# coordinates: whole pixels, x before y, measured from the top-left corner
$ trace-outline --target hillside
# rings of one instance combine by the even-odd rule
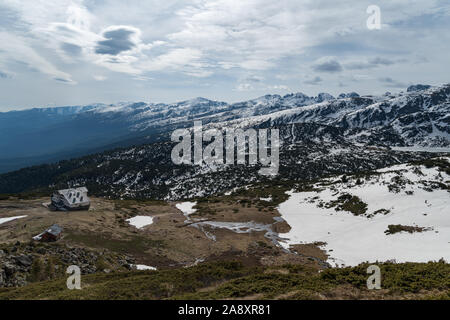
[[[281,140],[279,173],[276,177],[268,178],[258,174],[261,165],[206,166],[174,165],[170,155],[174,144],[170,142],[161,142],[110,151],[76,159],[62,161],[57,163],[31,167],[0,175],[0,194],[41,191],[47,193],[51,190],[82,185],[86,185],[93,195],[127,199],[170,199],[175,200],[221,194],[237,187],[268,181],[284,184],[290,181],[311,180],[335,174],[348,174],[381,168],[394,164],[430,158],[437,154],[422,152],[405,152],[392,150],[387,147],[368,146],[355,144],[347,139],[343,129],[315,124],[293,124],[279,127]]]
[[[367,290],[366,285],[367,276],[366,271],[368,265],[361,265],[357,267],[340,269],[329,269],[319,273],[309,268],[296,265],[285,265],[278,267],[268,267],[250,268],[236,262],[201,265],[179,270],[124,272],[123,273],[90,275],[82,278],[82,290],[67,290],[65,279],[36,283],[22,288],[0,289],[0,299],[108,299],[119,300],[136,299],[142,300],[155,299],[277,299],[302,300],[335,300],[408,299],[449,299],[450,280],[450,265],[441,262],[422,264],[415,263],[399,264],[386,263],[380,265],[383,276],[383,290]]]
[[[289,233],[281,235],[289,239],[284,245],[289,248],[289,244],[318,242],[322,243],[321,248],[325,250],[329,256],[327,262],[335,266],[354,265],[367,261],[389,261],[406,262],[410,261],[423,262],[442,259],[450,262],[450,216],[448,208],[450,207],[450,174],[449,157],[438,160],[412,164],[397,165],[361,175],[347,177],[343,176],[322,180],[305,188],[310,190],[303,192],[291,191],[289,200],[280,204],[278,209],[283,217],[292,228]]]
[[[448,235],[449,221],[448,217],[450,172],[449,157],[440,157],[353,175],[340,175],[309,182],[305,181],[277,184],[266,182],[246,186],[219,196],[203,197],[191,202],[118,200],[94,198],[90,211],[60,213],[48,211],[42,204],[49,198],[20,199],[21,195],[5,197],[0,202],[0,254],[4,263],[0,269],[0,279],[6,289],[0,289],[0,298],[117,299],[151,299],[174,298],[206,299],[227,298],[327,299],[392,299],[447,298],[450,288],[448,272]],[[86,289],[75,293],[64,290],[61,270],[75,262],[81,265]],[[56,243],[38,244],[30,241],[31,237],[55,222],[64,228],[63,238]],[[375,292],[365,289],[367,262],[379,264],[383,271],[383,290]],[[157,271],[135,271],[154,267]]]

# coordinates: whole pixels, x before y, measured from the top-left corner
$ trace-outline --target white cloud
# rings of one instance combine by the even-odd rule
[[[268,89],[279,90],[287,91],[291,89],[287,86],[285,85],[276,84],[278,85],[271,85],[267,87]]]
[[[191,47],[208,52],[208,56],[214,61],[215,66],[227,69],[234,67],[252,70],[264,70],[273,68],[278,60],[284,57],[301,53],[305,48],[314,43],[313,38],[305,31],[304,24],[311,20],[304,5],[299,5],[297,1],[284,1],[282,6],[280,3],[267,0],[252,0],[248,1],[230,0],[211,0],[207,1],[197,1],[196,5],[182,9],[178,13],[183,23],[183,30],[168,35],[169,40],[179,46]]]
[[[30,68],[41,72],[54,78],[55,80],[72,84],[75,84],[70,75],[67,73],[60,70],[34,50],[29,44],[30,40],[16,36],[13,36],[5,32],[0,32],[0,43],[2,43],[1,51],[0,62],[7,63],[10,61],[18,61],[25,64]]]
[[[103,81],[107,80],[107,77],[106,76],[98,75],[93,75],[93,78],[97,81]]]
[[[239,83],[235,89],[238,91],[250,91],[255,89],[253,85],[250,83],[240,83],[240,85]]]

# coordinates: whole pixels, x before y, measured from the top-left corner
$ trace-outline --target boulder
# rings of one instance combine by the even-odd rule
[[[26,267],[30,267],[32,264],[33,260],[32,256],[26,255],[22,255],[15,257],[16,262],[20,265]]]
[[[6,262],[3,267],[5,275],[8,277],[14,274],[17,270],[17,266],[9,262]]]

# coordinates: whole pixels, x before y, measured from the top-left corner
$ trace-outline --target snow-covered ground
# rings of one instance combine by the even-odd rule
[[[157,270],[157,268],[155,267],[139,264],[135,264],[137,265],[133,265],[135,266],[137,270]]]
[[[282,244],[287,249],[291,244],[321,242],[327,243],[323,247],[329,256],[328,262],[333,265],[355,265],[367,261],[371,262],[393,260],[400,262],[425,262],[442,258],[450,262],[450,192],[440,187],[429,188],[431,180],[448,186],[450,176],[434,168],[428,169],[422,166],[399,165],[389,168],[379,170],[380,175],[375,175],[358,185],[351,177],[347,183],[340,182],[340,177],[326,180],[334,183],[330,185],[315,184],[323,191],[315,192],[289,192],[290,198],[279,206],[280,213],[292,228],[288,233],[281,234],[281,237],[290,239]],[[346,211],[336,211],[334,207],[327,208],[327,204],[344,194],[348,194],[359,197],[367,206],[367,214],[358,216]],[[429,228],[428,231],[411,233],[403,232],[388,235],[384,233],[390,225],[415,226]],[[398,178],[401,182],[398,192],[389,189]],[[380,209],[390,210],[387,214],[379,213],[371,217],[369,215]]]
[[[413,147],[391,147],[392,150],[401,151],[420,152],[424,152],[443,153],[448,153],[450,152],[450,148],[448,146],[447,148],[443,147],[424,147],[417,146]]]
[[[153,218],[149,216],[136,216],[132,218],[126,220],[129,224],[134,226],[139,229],[152,224],[153,222]]]
[[[272,231],[271,224],[264,224],[256,223],[252,221],[246,222],[233,222],[211,221],[207,221],[196,219],[192,219],[188,216],[193,213],[197,210],[193,208],[198,202],[183,202],[175,205],[176,207],[183,212],[184,216],[187,218],[186,223],[192,223],[191,226],[198,228],[203,231],[206,236],[212,241],[216,241],[215,235],[208,231],[204,227],[206,226],[212,229],[227,229],[237,233],[242,233],[259,232],[264,231],[266,232],[265,236],[275,242],[279,240],[278,235]]]
[[[196,212],[196,209],[192,208],[198,203],[196,202],[184,202],[176,204],[176,207],[181,211],[182,211],[185,216],[187,216]]]
[[[4,223],[18,219],[24,218],[28,216],[24,215],[22,216],[17,216],[4,218],[0,218],[0,225]]]
[[[243,233],[260,232],[265,231],[265,237],[271,240],[276,243],[280,240],[278,236],[272,229],[272,224],[266,224],[256,223],[252,221],[248,222],[231,222],[209,221],[202,221],[204,222],[199,222],[192,225],[194,227],[199,227],[205,234],[208,238],[215,241],[216,237],[212,234],[204,230],[202,226],[207,226],[213,229],[219,228],[220,229],[227,229],[236,233]]]

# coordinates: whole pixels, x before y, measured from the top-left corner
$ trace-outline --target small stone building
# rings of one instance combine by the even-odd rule
[[[33,236],[33,240],[39,241],[50,242],[56,241],[60,239],[62,234],[63,229],[59,225],[55,224],[49,228],[42,233],[34,237]]]

